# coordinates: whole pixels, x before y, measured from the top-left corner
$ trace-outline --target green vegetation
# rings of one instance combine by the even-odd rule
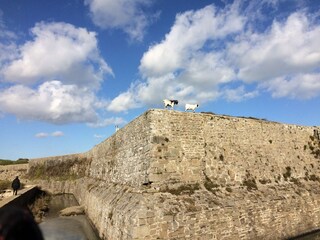
[[[0,165],[7,165],[20,164],[24,164],[29,162],[29,159],[25,158],[19,158],[19,159],[15,161],[11,160],[0,159]]]

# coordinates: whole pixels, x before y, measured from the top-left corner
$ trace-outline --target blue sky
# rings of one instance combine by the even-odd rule
[[[150,108],[163,108],[162,100],[166,98],[180,100],[176,110],[183,111],[185,103],[199,103],[198,111],[229,115],[262,118],[273,121],[308,126],[319,126],[320,112],[320,0],[266,0],[249,1],[166,0],[58,0],[52,1],[30,0],[0,0],[0,159],[34,158],[82,152],[87,151],[115,132],[115,125],[123,126]]]

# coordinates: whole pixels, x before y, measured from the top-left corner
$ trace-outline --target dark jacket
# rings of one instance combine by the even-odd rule
[[[12,184],[12,188],[15,190],[18,190],[20,187],[20,181],[18,177],[17,177],[13,180]]]

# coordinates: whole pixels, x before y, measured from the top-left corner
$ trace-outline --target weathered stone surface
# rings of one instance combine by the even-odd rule
[[[87,214],[103,239],[283,239],[320,228],[320,147],[319,140],[314,137],[314,131],[319,128],[283,124],[256,119],[230,117],[203,113],[189,113],[161,110],[149,110],[100,144],[88,152],[81,154],[83,161],[72,161],[72,155],[67,156],[69,163],[77,164],[75,168],[61,160],[56,161],[57,157],[30,161],[29,167],[36,169],[50,161],[57,170],[61,166],[67,166],[71,169],[80,169],[84,176],[65,180],[51,178],[36,180],[42,187],[54,193],[66,192],[74,194],[79,202],[84,206]]]
[[[66,216],[81,215],[85,214],[85,211],[84,206],[72,206],[61,210],[59,214],[61,216]]]

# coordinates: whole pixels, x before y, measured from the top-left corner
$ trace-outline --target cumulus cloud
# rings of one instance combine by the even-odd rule
[[[250,92],[246,91],[244,86],[239,86],[241,87],[233,88],[234,89],[228,88],[223,90],[222,93],[222,94],[227,101],[234,102],[239,102],[244,100],[253,98],[257,96],[258,95],[258,91],[257,90],[253,91]]]
[[[177,15],[173,25],[162,41],[149,47],[141,59],[139,70],[143,78],[113,100],[108,110],[119,111],[124,111],[144,105],[159,103],[164,98],[172,98],[179,99],[182,103],[187,101],[202,103],[220,98],[230,101],[240,101],[258,96],[260,91],[267,91],[274,97],[285,97],[303,99],[317,97],[320,93],[317,82],[319,76],[320,52],[320,27],[314,16],[306,11],[299,10],[290,13],[280,19],[266,19],[270,16],[262,16],[265,12],[256,10],[262,7],[274,8],[276,13],[279,2],[266,0],[258,4],[250,4],[247,9],[243,9],[244,5],[237,1],[221,10],[212,5],[196,11],[189,11]],[[256,89],[247,91],[246,84]],[[241,86],[237,88],[230,87],[235,83]]]
[[[209,41],[211,41],[222,39],[229,35],[242,30],[244,23],[244,18],[240,15],[235,7],[231,6],[220,12],[214,5],[210,5],[197,11],[190,11],[177,15],[176,20],[170,32],[166,35],[164,40],[160,43],[152,46],[149,49],[143,56],[141,60],[140,70],[145,77],[156,76],[167,74],[174,71],[187,68],[186,64],[201,59],[204,48],[209,47],[210,49]],[[214,61],[213,63],[218,63]]]
[[[204,102],[218,97],[219,93],[217,89],[219,84],[230,82],[235,76],[234,70],[228,66],[224,58],[225,54],[223,52],[215,51],[214,43],[220,43],[225,38],[230,37],[242,30],[245,22],[245,18],[239,14],[238,10],[235,5],[229,5],[226,9],[218,10],[214,5],[210,5],[197,11],[190,11],[177,15],[175,22],[170,31],[160,43],[151,46],[143,56],[141,60],[139,69],[141,74],[146,80],[145,82],[138,82],[126,92],[122,93],[112,101],[109,110],[120,111],[138,107],[143,104],[151,105],[160,101],[164,98],[178,98],[182,104],[187,101],[200,102]]]
[[[13,114],[22,119],[39,120],[60,124],[71,122],[94,122],[98,119],[94,107],[97,100],[93,92],[85,88],[81,88],[75,85],[64,85],[58,81],[49,81],[51,82],[46,82],[39,86],[38,89],[34,89],[21,85],[16,85],[2,91],[0,95],[0,104],[2,111]]]
[[[37,24],[31,29],[32,39],[25,43],[17,46],[11,42],[4,44],[0,44],[0,62],[0,81],[5,87],[0,88],[0,108],[3,113],[10,113],[15,115],[21,119],[27,119],[45,121],[56,124],[76,122],[96,123],[99,119],[97,110],[105,107],[105,100],[96,98],[96,94],[105,78],[106,74],[113,75],[112,70],[100,55],[95,32],[90,32],[83,28],[78,28],[70,24],[62,23],[46,23],[42,22]]]
[[[284,97],[288,97],[294,99],[310,99],[316,97],[320,95],[320,76],[319,72],[314,74],[298,74],[291,77],[279,77],[266,82],[262,86],[266,88],[272,95],[272,96],[277,98]]]
[[[320,41],[317,40],[320,38],[320,25],[312,25],[306,14],[302,13],[292,13],[285,22],[274,21],[270,30],[261,34],[247,34],[241,41],[233,43],[228,50],[230,60],[239,68],[239,72],[238,77],[245,82],[251,82],[255,81],[260,82],[283,76],[302,73],[307,73],[314,70],[320,63]]]
[[[112,28],[120,29],[130,36],[130,38],[139,41],[143,39],[145,29],[156,16],[158,14],[152,15],[148,14],[145,10],[153,2],[149,0],[116,0],[118,1],[110,0],[85,0],[85,4],[89,6],[90,11],[93,22],[98,26],[105,29]]]
[[[95,32],[90,32],[83,28],[77,28],[70,24],[62,23],[47,23],[41,22],[31,29],[33,39],[18,47],[18,57],[12,61],[8,62],[2,69],[1,73],[6,81],[27,84],[33,84],[48,79],[59,79],[64,82],[70,84],[85,85],[89,83],[91,86],[98,87],[103,78],[104,73],[112,74],[112,70],[107,64],[99,55],[96,36]]]
[[[109,111],[118,112],[126,111],[127,109],[131,109],[140,107],[141,106],[138,102],[136,98],[138,97],[135,92],[136,90],[135,88],[131,88],[132,90],[129,89],[128,91],[121,93],[115,98],[111,101],[107,108]]]

